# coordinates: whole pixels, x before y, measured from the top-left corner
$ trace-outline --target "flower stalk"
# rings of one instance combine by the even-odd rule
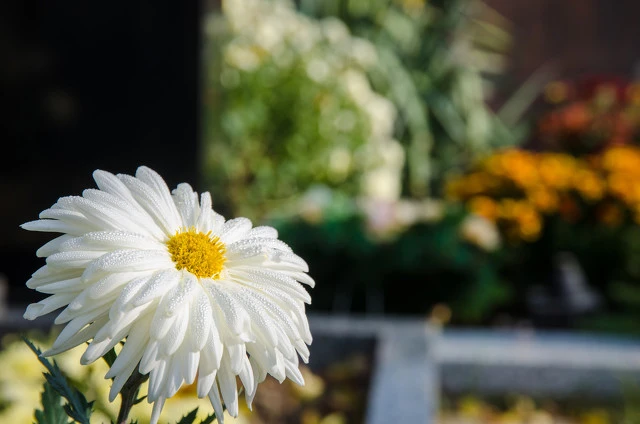
[[[129,378],[123,387],[120,393],[122,401],[117,419],[117,424],[126,424],[131,410],[134,405],[139,402],[137,397],[139,392],[140,386],[148,379],[148,375],[142,375],[136,370]]]

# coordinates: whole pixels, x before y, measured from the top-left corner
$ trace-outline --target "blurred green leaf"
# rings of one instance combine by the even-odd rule
[[[35,416],[37,424],[67,424],[69,421],[67,414],[61,403],[61,396],[52,387],[48,382],[45,382],[43,391],[41,397],[41,403],[44,409],[35,411]]]
[[[88,402],[83,394],[75,388],[71,387],[59,368],[55,361],[51,362],[42,356],[42,351],[25,337],[24,341],[37,356],[40,362],[44,365],[48,372],[44,373],[47,383],[60,395],[68,401],[63,408],[69,416],[77,422],[84,424],[89,424],[91,415],[93,402]]]

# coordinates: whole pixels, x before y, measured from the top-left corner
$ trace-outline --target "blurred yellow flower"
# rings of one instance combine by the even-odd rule
[[[478,399],[474,397],[465,397],[461,399],[458,405],[459,410],[462,416],[472,418],[477,418],[481,416],[486,406]]]
[[[573,180],[572,185],[586,201],[595,201],[599,200],[603,197],[605,190],[605,186],[601,178],[593,171],[586,168],[583,168],[578,170],[573,176]]]
[[[477,196],[470,199],[468,205],[469,210],[473,213],[477,215],[481,216],[491,221],[495,221],[498,215],[498,206],[495,200],[487,196]]]
[[[623,172],[635,176],[640,175],[640,151],[638,148],[631,146],[618,146],[607,149],[603,154],[601,160],[601,166],[603,170],[610,172]]]
[[[535,157],[529,152],[516,149],[506,149],[486,159],[484,165],[484,169],[490,174],[504,178],[511,181],[522,188],[530,187],[537,183],[538,177],[538,173],[536,168]]]
[[[532,207],[527,209],[523,209],[520,213],[516,215],[516,221],[518,224],[518,230],[521,238],[526,241],[533,241],[537,239],[541,232],[542,226],[542,221],[540,215]]]
[[[553,188],[563,190],[570,187],[573,175],[575,171],[575,163],[574,159],[567,155],[549,153],[551,154],[541,155],[538,166],[541,179],[546,185]]]
[[[594,409],[583,414],[580,421],[584,424],[609,424],[612,422],[606,410],[600,409]]]
[[[547,217],[556,214],[567,222],[573,223],[580,219],[595,219],[600,223],[610,226],[620,225],[630,216],[633,223],[640,224],[640,148],[632,146],[613,146],[600,153],[582,157],[575,157],[568,154],[553,152],[533,152],[512,148],[499,151],[483,159],[469,172],[449,181],[446,187],[448,197],[464,203],[470,212],[495,222],[510,241],[534,241],[541,235]]]
[[[540,186],[542,187],[537,187],[527,193],[527,196],[533,205],[539,210],[544,213],[552,213],[556,211],[558,207],[559,201],[558,194],[557,196],[556,192],[546,187]]]

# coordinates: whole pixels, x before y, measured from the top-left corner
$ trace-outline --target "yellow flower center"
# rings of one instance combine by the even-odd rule
[[[200,278],[209,278],[218,279],[222,270],[226,259],[225,254],[226,250],[225,246],[217,236],[211,236],[211,232],[205,233],[199,232],[192,227],[187,229],[179,231],[168,240],[166,244],[173,260],[178,270],[185,269]]]

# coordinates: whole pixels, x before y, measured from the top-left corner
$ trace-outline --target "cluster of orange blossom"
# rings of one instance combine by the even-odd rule
[[[578,157],[563,153],[549,152],[537,152],[514,148],[498,151],[482,160],[470,171],[449,181],[446,188],[447,198],[465,203],[470,211],[496,223],[509,241],[535,241],[541,234],[546,218],[556,215],[572,224],[587,216],[594,216],[598,223],[610,226],[619,226],[627,220],[640,224],[640,147],[629,146],[612,146],[596,154]]]

